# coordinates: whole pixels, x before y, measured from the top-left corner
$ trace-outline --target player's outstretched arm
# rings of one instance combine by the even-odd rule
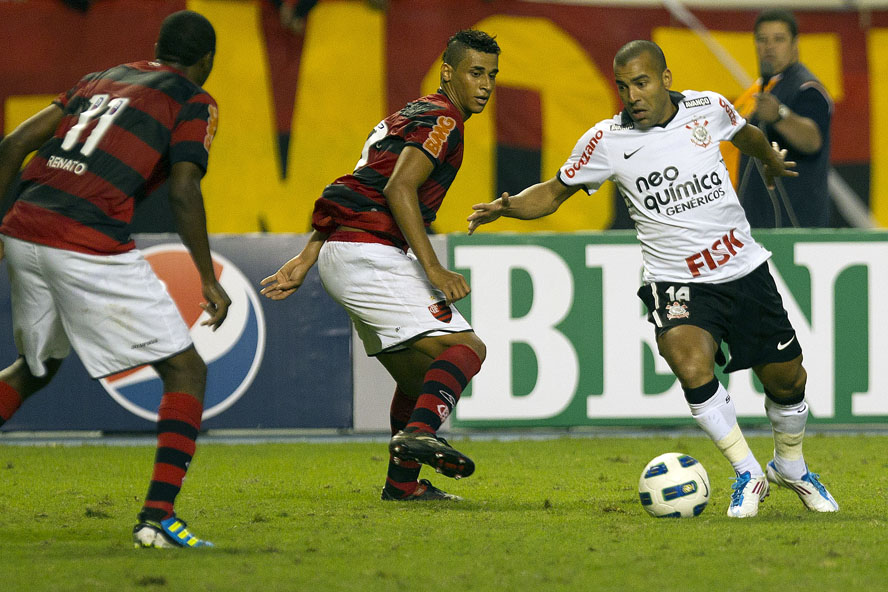
[[[764,164],[764,171],[765,183],[768,189],[774,189],[776,177],[793,177],[798,176],[798,172],[791,169],[797,164],[792,161],[785,161],[786,149],[780,149],[776,142],[769,144],[765,136],[760,129],[748,123],[737,133],[731,141],[740,150],[749,156],[759,159]]]
[[[577,187],[565,186],[556,176],[549,180],[529,187],[513,197],[504,192],[500,198],[491,202],[472,205],[473,213],[466,218],[469,223],[468,234],[472,234],[480,225],[490,223],[503,216],[521,219],[534,219],[546,216],[557,211],[561,204],[577,191]]]
[[[223,287],[218,283],[213,266],[207,236],[205,211],[200,184],[203,172],[196,164],[189,162],[178,162],[173,164],[169,179],[169,199],[181,239],[190,252],[201,279],[203,296],[207,300],[200,305],[210,317],[200,324],[209,326],[215,331],[225,320],[231,301]]]
[[[318,259],[319,252],[328,235],[315,230],[312,234],[307,244],[300,253],[282,265],[276,273],[263,279],[260,283],[265,287],[259,292],[272,300],[281,300],[288,297],[301,287],[308,272]]]

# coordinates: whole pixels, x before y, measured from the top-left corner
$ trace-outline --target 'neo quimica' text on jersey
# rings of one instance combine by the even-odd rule
[[[752,239],[748,223],[731,182],[719,149],[719,142],[730,140],[747,123],[725,98],[714,92],[683,91],[669,94],[678,111],[666,124],[642,130],[624,113],[598,123],[584,134],[557,175],[564,185],[582,187],[591,195],[608,179],[614,182],[624,198],[641,244],[644,266],[644,281],[663,281],[723,283],[746,275],[768,259],[770,253]]]

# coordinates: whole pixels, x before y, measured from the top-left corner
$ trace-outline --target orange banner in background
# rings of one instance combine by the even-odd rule
[[[2,129],[7,132],[87,72],[151,56],[158,25],[166,14],[186,7],[205,13],[218,30],[216,67],[206,87],[220,105],[219,129],[204,186],[211,232],[306,231],[312,203],[325,184],[353,167],[367,134],[382,117],[422,93],[436,90],[441,52],[448,36],[460,28],[477,27],[496,35],[503,50],[498,81],[504,101],[493,100],[485,112],[467,121],[465,161],[434,226],[436,232],[462,232],[472,203],[493,199],[500,190],[514,191],[552,176],[586,128],[620,110],[611,70],[612,55],[627,40],[650,37],[663,46],[678,88],[713,89],[733,100],[744,90],[692,32],[677,26],[664,9],[596,7],[535,2],[464,0],[457,11],[447,0],[391,0],[387,13],[374,10],[362,1],[322,0],[310,14],[304,39],[282,31],[270,2],[222,0],[104,0],[82,15],[53,0],[32,0],[25,2],[0,2],[0,36],[5,42],[0,61]],[[888,134],[888,117],[871,105],[888,104],[888,12],[874,11],[866,28],[856,12],[795,11],[801,28],[801,59],[821,78],[836,100],[832,139],[832,163],[857,187],[868,187],[872,210],[882,225],[888,227],[888,153],[871,140]],[[499,225],[501,231],[609,229],[622,209],[609,188],[590,198],[580,195],[567,202],[560,214],[531,224]],[[696,15],[753,79],[757,75],[751,28],[757,12],[749,10],[694,11]]]

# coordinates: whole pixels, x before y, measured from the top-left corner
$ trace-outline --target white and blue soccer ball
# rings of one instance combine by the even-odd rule
[[[658,455],[646,465],[639,480],[639,493],[641,504],[650,515],[656,517],[665,517],[686,518],[696,516],[703,512],[708,503],[710,492],[708,475],[702,464],[690,455],[673,452]]]

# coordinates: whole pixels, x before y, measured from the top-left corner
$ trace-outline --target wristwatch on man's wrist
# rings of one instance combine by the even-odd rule
[[[781,121],[790,115],[791,111],[787,105],[780,103],[777,112],[778,116],[777,121]]]

